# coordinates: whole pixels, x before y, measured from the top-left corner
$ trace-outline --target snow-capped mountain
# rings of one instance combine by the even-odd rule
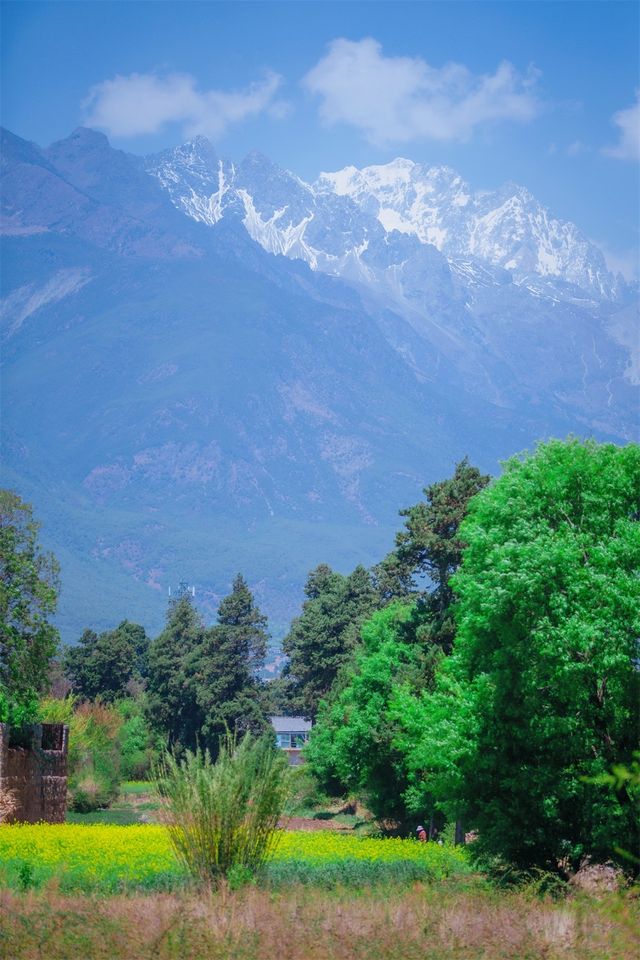
[[[241,218],[250,236],[270,252],[306,261],[312,269],[371,285],[414,307],[416,303],[415,278],[423,284],[426,272],[442,272],[445,262],[457,274],[481,283],[510,281],[530,288],[536,294],[564,300],[615,300],[621,293],[622,281],[608,270],[602,253],[580,233],[576,225],[555,219],[526,189],[510,183],[495,192],[473,192],[460,176],[447,167],[429,167],[401,158],[388,164],[322,174],[312,186],[258,154],[251,154],[237,167],[218,158],[206,138],[201,138],[147,160],[147,170],[158,178],[176,206],[195,219],[213,225],[228,211]]]
[[[347,167],[338,172],[321,174],[316,187],[351,198],[363,209],[377,217],[388,231],[397,230],[417,237],[424,243],[431,243],[451,258],[473,257],[508,270],[516,282],[527,283],[535,277],[549,278],[574,285],[596,299],[615,299],[621,282],[608,270],[602,253],[582,235],[575,224],[554,219],[527,189],[509,182],[497,191],[475,193],[456,172],[447,167],[429,167],[401,158],[388,164],[363,168]]]
[[[234,572],[244,570],[277,623],[289,623],[307,570],[321,561],[347,568],[378,560],[393,543],[398,509],[416,501],[424,485],[447,475],[465,454],[484,470],[495,471],[499,460],[548,436],[584,434],[621,443],[637,438],[638,337],[632,293],[606,271],[601,256],[571,225],[557,223],[526,191],[510,186],[490,195],[476,194],[450,170],[419,167],[409,161],[325,175],[310,185],[255,152],[236,165],[221,158],[204,138],[146,159],[114,149],[102,133],[81,128],[46,149],[1,132],[2,427],[2,481],[31,500],[65,569],[65,638],[78,637],[88,608],[100,630],[127,616],[160,627],[167,585],[188,578],[213,610]]]

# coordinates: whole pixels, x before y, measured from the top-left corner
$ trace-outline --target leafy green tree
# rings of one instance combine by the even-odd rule
[[[149,716],[153,727],[167,735],[170,744],[195,747],[202,722],[202,718],[189,665],[194,654],[204,641],[205,629],[203,622],[188,593],[184,592],[169,602],[165,629],[149,646],[147,691]]]
[[[151,728],[145,710],[145,694],[134,698],[129,698],[119,701],[115,708],[123,721],[119,731],[120,749],[120,774],[123,779],[136,780],[147,779],[165,747],[164,738]]]
[[[84,699],[92,700],[99,697],[108,703],[125,697],[132,681],[142,682],[147,672],[148,649],[149,643],[143,626],[124,620],[113,630],[97,634],[91,630],[85,630],[76,646],[67,647],[64,656],[64,672],[71,682],[74,692]]]
[[[201,729],[202,739],[215,754],[220,740],[226,733],[241,734],[248,731],[259,733],[265,729],[266,721],[262,706],[262,687],[257,673],[263,665],[268,643],[267,619],[261,614],[243,577],[239,575],[234,579],[232,592],[220,602],[217,617],[217,624],[209,629],[190,660],[189,669],[199,710],[202,718]]]
[[[348,576],[341,575],[325,565],[321,565],[310,573],[305,588],[306,599],[301,616],[293,621],[290,631],[283,641],[283,652],[290,658],[283,675],[289,681],[292,694],[292,705],[306,716],[315,717],[320,700],[328,694],[341,667],[347,662],[358,640],[360,627],[363,621],[379,604],[379,595],[367,570],[360,565]]]
[[[49,666],[59,641],[57,629],[48,621],[56,609],[59,585],[59,567],[52,554],[42,551],[38,543],[39,524],[34,520],[31,506],[10,490],[0,490],[0,720],[17,724],[33,720],[37,709],[37,696],[47,686]]]
[[[331,792],[337,789],[365,795],[370,809],[379,817],[405,821],[408,814],[404,795],[409,787],[404,755],[394,744],[395,726],[390,720],[389,705],[396,685],[406,683],[411,690],[420,690],[432,675],[440,651],[431,644],[426,645],[420,640],[421,612],[418,606],[396,601],[371,616],[361,627],[361,642],[337,684],[332,699],[321,702],[317,720],[305,752],[310,768],[323,788]]]
[[[458,630],[453,655],[443,663],[435,691],[418,697],[401,689],[390,712],[403,731],[395,740],[413,773],[414,800],[421,788],[430,790],[450,816],[462,811],[468,824],[478,827],[483,848],[521,866],[555,867],[566,857],[575,865],[584,854],[607,859],[617,844],[630,851],[638,848],[638,823],[628,790],[603,792],[594,781],[617,765],[630,763],[639,728],[640,681],[638,638],[640,634],[640,446],[623,447],[573,439],[540,445],[535,453],[508,461],[502,477],[475,498],[459,534],[468,544],[461,569],[451,583],[459,599],[456,615]]]

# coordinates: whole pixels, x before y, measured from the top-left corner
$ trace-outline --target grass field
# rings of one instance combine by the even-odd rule
[[[0,957],[5,960],[270,960],[565,960],[637,960],[638,899],[628,892],[596,900],[577,895],[563,900],[542,899],[531,891],[498,891],[471,869],[466,850],[408,840],[363,838],[331,832],[281,832],[275,852],[258,881],[234,890],[231,882],[215,890],[194,888],[173,855],[165,828],[159,825],[39,825],[7,825],[0,828]]]
[[[618,896],[602,901],[541,901],[520,893],[499,893],[486,888],[464,890],[458,883],[438,882],[401,887],[389,886],[356,890],[342,886],[330,891],[294,886],[277,892],[251,887],[234,892],[224,889],[214,892],[107,897],[65,896],[54,890],[21,894],[0,890],[0,955],[8,960],[206,960],[395,960],[637,960],[637,901]]]
[[[152,791],[152,785],[146,781],[126,781],[121,784],[119,797],[106,808],[87,813],[80,813],[73,811],[67,811],[66,818],[67,824],[89,825],[98,824],[110,824],[122,826],[156,822],[159,804]]]

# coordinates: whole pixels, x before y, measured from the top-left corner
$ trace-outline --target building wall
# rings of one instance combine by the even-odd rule
[[[54,823],[64,823],[66,812],[68,735],[68,726],[61,724],[36,724],[29,727],[28,746],[10,746],[9,726],[0,723],[0,788],[13,793],[16,803],[16,808],[11,820],[34,823],[44,821]]]
[[[297,766],[305,763],[301,748],[282,748],[288,757],[288,761],[290,766]]]

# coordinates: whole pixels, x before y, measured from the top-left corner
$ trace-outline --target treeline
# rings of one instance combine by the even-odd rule
[[[147,776],[161,749],[207,748],[215,755],[220,736],[227,731],[260,733],[268,728],[268,717],[276,712],[315,719],[319,705],[346,671],[360,642],[361,624],[395,598],[422,599],[420,637],[427,631],[426,609],[434,612],[427,629],[433,642],[449,649],[452,629],[448,614],[448,578],[459,559],[460,546],[453,535],[471,497],[489,481],[464,459],[451,479],[427,488],[425,502],[403,512],[406,521],[395,551],[370,571],[361,566],[345,576],[322,564],[308,575],[302,614],[295,619],[282,647],[289,659],[281,677],[265,681],[263,670],[269,639],[268,626],[241,574],[235,578],[231,594],[221,601],[214,624],[207,627],[187,590],[169,603],[165,628],[157,638],[149,638],[142,626],[126,620],[113,629],[99,633],[87,628],[76,644],[57,652],[54,629],[48,623],[58,589],[56,563],[37,546],[37,528],[28,505],[6,491],[3,529],[8,553],[15,554],[16,593],[30,594],[37,618],[20,623],[21,612],[16,609],[16,633],[22,637],[14,643],[13,677],[7,659],[6,682],[0,678],[0,717],[17,725],[36,718],[68,722],[77,748],[72,755],[71,795],[77,810],[101,805],[116,792],[119,777],[138,779]],[[427,576],[436,588],[430,591],[416,585]],[[37,568],[38,576],[27,584],[23,576]],[[54,697],[40,698],[48,690]]]
[[[78,645],[66,650],[57,667],[78,701],[124,715],[118,734],[122,748],[135,717],[139,776],[162,745],[179,750],[199,744],[215,752],[220,735],[227,731],[262,731],[273,713],[300,714],[315,721],[307,754],[308,768],[326,792],[358,795],[380,821],[407,831],[419,821],[460,822],[479,833],[476,851],[511,864],[555,870],[579,864],[583,856],[632,858],[638,846],[638,778],[632,775],[640,721],[640,447],[572,440],[550,442],[507,462],[494,481],[464,459],[449,478],[427,487],[421,502],[400,512],[404,523],[388,556],[370,570],[360,566],[347,576],[320,565],[308,575],[303,607],[282,644],[288,661],[280,677],[266,682],[262,673],[268,640],[267,624],[241,575],[219,607],[215,625],[206,626],[187,592],[170,603],[164,631],[150,642],[141,627],[126,621],[104,635],[85,631]],[[54,653],[43,606],[41,636],[13,645],[13,660],[0,652],[0,716],[23,717],[45,684],[42,669]],[[37,551],[32,526],[22,531],[47,583],[42,602],[50,602],[55,571]]]
[[[102,806],[116,794],[121,779],[145,779],[163,750],[179,751],[199,746],[216,755],[220,739],[228,731],[239,735],[248,731],[259,734],[268,728],[269,703],[267,686],[260,678],[269,639],[266,619],[260,612],[242,575],[235,577],[231,594],[220,602],[215,625],[207,627],[186,589],[169,602],[165,629],[151,641],[142,626],[125,620],[113,630],[99,634],[86,629],[77,644],[66,648],[52,667],[54,692],[65,695],[65,700],[47,698],[40,706],[41,719],[69,722],[72,742],[70,790],[74,809],[86,810]]]
[[[416,598],[396,598],[364,622],[352,654],[321,703],[307,755],[310,767],[322,784],[365,796],[376,815],[409,824],[432,818],[460,821],[479,832],[474,851],[492,862],[557,871],[576,868],[586,856],[601,862],[613,857],[637,871],[640,845],[640,780],[638,776],[640,708],[640,448],[571,440],[550,442],[505,464],[502,475],[467,500],[465,518],[444,485],[428,489],[425,502],[407,513],[406,530],[398,536],[396,553],[382,565],[405,580],[404,561],[429,575],[432,583]]]
[[[169,603],[165,629],[151,641],[141,626],[125,621],[114,630],[98,635],[86,629],[77,645],[66,647],[60,665],[62,676],[69,681],[72,692],[83,700],[100,699],[107,704],[127,698],[143,699],[145,714],[153,728],[165,735],[168,745],[193,748],[197,743],[215,752],[218,739],[227,730],[260,732],[265,728],[266,688],[260,678],[269,640],[266,618],[261,614],[243,577],[239,575],[234,579],[232,592],[219,605],[216,624],[206,627],[188,591],[182,591]]]

